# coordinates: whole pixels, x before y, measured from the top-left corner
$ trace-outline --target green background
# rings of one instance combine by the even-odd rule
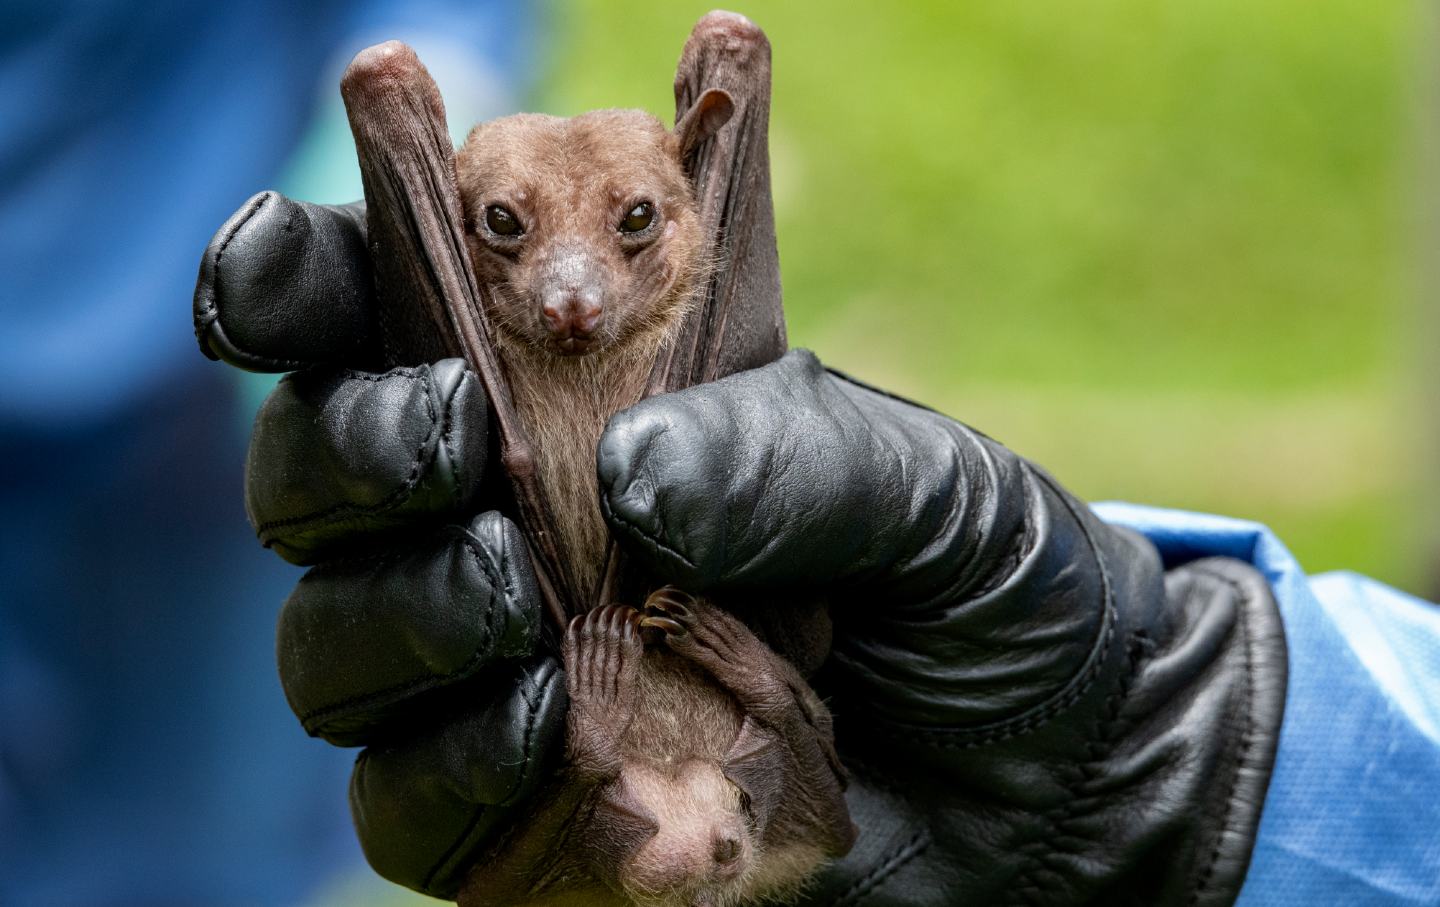
[[[1043,465],[1087,500],[1123,499],[1251,517],[1271,524],[1311,571],[1349,567],[1420,592],[1427,581],[1422,465],[1428,425],[1421,390],[1425,324],[1419,306],[1419,11],[1408,4],[1349,0],[1120,0],[1033,3],[993,0],[961,3],[752,3],[740,8],[767,31],[774,48],[772,147],[779,240],[792,345],[814,348],[825,361],[966,420]],[[639,106],[670,119],[674,60],[703,3],[582,0],[553,7],[554,34],[539,108],[563,115],[603,106]]]

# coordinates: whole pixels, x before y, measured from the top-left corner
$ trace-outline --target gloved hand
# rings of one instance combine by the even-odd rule
[[[308,732],[341,746],[365,746],[352,773],[350,805],[362,846],[376,872],[394,881],[440,897],[453,897],[477,851],[507,829],[560,751],[565,711],[564,679],[557,660],[541,651],[541,600],[523,539],[513,523],[488,507],[496,498],[487,433],[487,401],[477,379],[459,359],[378,373],[347,369],[379,362],[362,208],[301,205],[272,193],[257,195],[221,228],[204,254],[195,299],[196,333],[205,354],[254,370],[281,371],[312,366],[283,378],[258,413],[247,465],[247,511],[261,541],[295,564],[312,565],[283,606],[276,643],[281,677],[288,701]]]
[[[1208,558],[1164,571],[1154,547],[1140,536],[1104,524],[1039,469],[965,425],[824,370],[811,354],[793,351],[776,364],[640,403],[613,418],[598,448],[601,503],[611,527],[652,570],[693,592],[718,594],[783,586],[826,589],[835,623],[833,656],[813,685],[832,706],[840,756],[854,776],[846,797],[861,834],[854,848],[801,901],[812,905],[1096,904],[1230,905],[1243,881],[1277,744],[1287,664],[1278,611],[1264,578],[1242,561]]]
[[[638,559],[689,590],[731,595],[779,587],[824,589],[834,603],[834,656],[813,683],[831,702],[841,756],[855,776],[847,796],[861,833],[856,847],[806,894],[804,904],[1229,904],[1243,879],[1275,748],[1284,693],[1284,648],[1276,610],[1262,577],[1238,562],[1209,559],[1164,571],[1152,547],[1136,535],[1106,526],[1035,467],[961,424],[824,370],[810,354],[794,351],[771,366],[641,403],[613,419],[598,451],[602,506],[612,527]],[[211,249],[255,249],[223,280],[203,268],[196,312],[203,346],[241,364],[306,362],[305,327],[331,287],[359,286],[363,264],[354,216],[271,198],[219,236]],[[387,788],[356,781],[354,797],[368,854],[406,852],[405,866],[445,865],[443,887],[375,862],[382,875],[447,896],[463,860],[488,838],[451,826],[417,844],[415,834],[463,811],[447,804],[494,803],[487,775],[509,762],[495,746],[496,724],[441,736],[432,730],[437,715],[463,714],[452,696],[389,701],[341,724],[340,742],[354,742],[350,727],[383,727],[388,746],[411,755]],[[397,395],[317,442],[297,427],[312,414],[306,402],[362,398],[353,382],[387,383],[330,371],[310,394],[299,377],[293,418],[279,389],[259,418],[251,465],[252,517],[284,527],[312,525],[258,501],[302,500],[308,514],[333,508],[327,476],[413,475],[414,450],[389,450],[390,426],[371,411],[427,425],[418,410],[443,410],[431,394]],[[375,654],[396,637],[423,639],[426,651],[465,631],[432,615],[451,574],[395,571],[404,558],[391,557],[327,606],[305,605],[304,581],[282,616],[282,669],[338,703],[374,697],[367,673],[393,656],[339,655],[346,639]],[[377,531],[477,509],[468,490],[427,490],[386,511],[382,527],[369,514],[389,491],[368,484],[364,520],[347,510],[274,544],[352,554],[371,550]],[[362,588],[395,589],[380,632],[360,634],[339,608]],[[478,419],[450,420],[448,461],[473,478]],[[248,342],[253,318],[292,318],[285,349]],[[362,317],[332,334],[330,348],[367,349],[373,341]],[[279,313],[258,294],[277,284],[302,312]],[[534,592],[507,597],[513,613],[535,614]],[[464,386],[464,378],[443,380],[447,366],[428,372],[435,387]],[[430,796],[419,804],[401,797],[401,783]],[[286,666],[286,636],[306,640]],[[410,587],[426,589],[400,611],[399,596]],[[350,311],[366,311],[362,288]],[[505,680],[484,687],[500,699]]]

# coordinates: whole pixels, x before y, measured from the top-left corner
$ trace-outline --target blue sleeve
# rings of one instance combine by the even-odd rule
[[[0,595],[0,905],[282,907],[308,901],[321,886],[343,887],[342,900],[372,902],[366,887],[384,884],[366,872],[345,804],[346,781],[355,755],[307,738],[285,705],[275,668],[274,614],[300,572],[258,547],[242,509],[243,435],[254,409],[236,400],[233,371],[205,361],[196,348],[189,315],[197,267],[211,234],[251,193],[276,186],[300,136],[313,134],[316,106],[338,110],[340,66],[363,45],[398,35],[420,47],[460,119],[509,111],[528,67],[530,7],[501,0],[388,0],[221,3],[7,0],[0,7],[0,318]],[[291,163],[288,190],[316,200],[315,175],[357,168],[342,111],[329,144],[308,141],[309,178]],[[358,176],[336,186],[342,202],[359,196]]]
[[[1363,577],[1345,573],[1308,577],[1269,529],[1251,522],[1120,504],[1096,506],[1103,519],[1140,531],[1155,543],[1169,566],[1211,554],[1237,557],[1260,568],[1274,588],[1283,618],[1289,655],[1289,680],[1278,754],[1247,879],[1238,902],[1241,907],[1280,907],[1284,905],[1440,905],[1440,608]]]

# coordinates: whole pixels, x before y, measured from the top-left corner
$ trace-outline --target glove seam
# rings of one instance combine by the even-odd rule
[[[441,443],[448,459],[454,480],[452,487],[452,496],[453,506],[458,510],[463,504],[462,498],[464,485],[460,462],[453,445],[454,401],[468,379],[468,374],[462,374],[453,392],[443,407],[443,413],[441,429]]]
[[[537,687],[534,698],[522,688],[527,707],[527,718],[521,746],[521,775],[510,795],[495,806],[499,807],[508,805],[519,792],[525,789],[525,776],[531,768],[534,731],[537,721],[543,690]],[[429,891],[436,877],[470,849],[468,845],[475,829],[490,807],[481,803],[476,808],[464,830],[424,877],[422,883],[423,889]]]
[[[860,904],[892,875],[925,852],[932,843],[928,830],[922,829],[888,854],[880,863],[854,882],[836,898],[831,907],[847,907]]]
[[[1204,868],[1197,877],[1197,884],[1188,902],[1191,907],[1198,905],[1214,879],[1214,874],[1223,851],[1231,817],[1235,809],[1235,796],[1242,772],[1248,767],[1248,757],[1255,738],[1255,717],[1253,705],[1253,681],[1254,669],[1252,632],[1246,619],[1245,607],[1237,608],[1237,615],[1245,668],[1244,675],[1245,680],[1241,695],[1245,704],[1245,727],[1240,739],[1224,798],[1225,807],[1220,819],[1214,842]],[[1197,573],[1219,581],[1231,588],[1239,601],[1248,603],[1251,598],[1243,587],[1232,578],[1200,565],[1194,565],[1190,568]]]
[[[517,597],[515,588],[512,581],[513,575],[510,568],[509,549],[509,542],[502,542],[499,562],[500,582],[506,592],[506,602],[514,602]],[[538,628],[535,623],[533,609],[522,609],[521,617],[525,626],[525,638],[533,641],[538,634]]]
[[[1090,758],[1076,768],[1077,776],[1064,785],[1069,796],[1065,804],[1045,816],[1051,832],[1047,837],[1034,839],[1021,846],[1030,864],[1012,887],[1006,905],[1028,903],[1021,895],[1045,892],[1044,884],[1033,877],[1047,871],[1064,881],[1067,872],[1045,866],[1046,854],[1075,855],[1058,841],[1083,839],[1085,834],[1069,835],[1065,825],[1084,816],[1085,807],[1106,795],[1085,793],[1084,786],[1104,776],[1093,767],[1103,766],[1106,756],[1113,752],[1124,727],[1134,721],[1121,715],[1143,661],[1157,646],[1150,635],[1141,629],[1129,634],[1127,666],[1107,700],[1093,740],[1086,746]],[[1220,859],[1233,830],[1229,824],[1237,804],[1236,795],[1242,775],[1251,767],[1248,758],[1254,742],[1256,727],[1254,708],[1246,707],[1243,728],[1231,761],[1222,802],[1224,807],[1217,820],[1212,842],[1202,867],[1190,871],[1189,877],[1194,880],[1186,905],[1192,907],[1207,903]],[[1243,703],[1253,703],[1253,634],[1245,619],[1243,606],[1236,608],[1245,669],[1243,686],[1237,693]],[[1253,600],[1241,584],[1223,573],[1193,565],[1189,568],[1195,573],[1217,581],[1232,590],[1240,603]],[[1197,857],[1204,853],[1202,844],[1196,843]]]
[[[200,317],[196,319],[195,333],[204,353],[218,359],[201,336],[208,335],[229,352],[234,363],[245,367],[275,371],[290,371],[308,364],[300,360],[266,357],[245,350],[230,339],[220,319],[221,262],[228,247],[248,223],[276,194],[271,192],[263,192],[254,197],[244,214],[227,234],[215,252],[212,264],[211,280],[203,286],[200,303]]]
[[[967,423],[946,414],[932,407],[900,394],[868,383],[834,367],[821,366],[830,376],[850,385],[875,394],[882,397],[939,417],[960,426],[965,430],[979,438],[1002,447],[1004,446],[983,431]]]
[[[534,741],[534,733],[542,697],[542,688],[537,685],[533,699],[527,695],[526,699],[529,710],[525,729],[522,739],[522,763],[525,768],[522,775],[529,771],[533,761],[532,756]],[[512,804],[514,800],[524,788],[523,777],[517,783],[511,794],[497,805],[502,806],[507,806]]]
[[[256,526],[256,532],[267,546],[277,540],[265,537],[273,534],[274,530],[288,528],[307,523],[337,522],[329,519],[343,513],[349,515],[374,515],[397,509],[410,497],[421,481],[427,461],[433,462],[438,448],[440,422],[429,394],[425,394],[424,399],[430,427],[413,456],[407,477],[393,490],[372,504],[362,504],[352,501],[343,501],[320,510],[295,516],[263,522]],[[424,379],[426,373],[407,373],[397,370],[381,375],[348,371],[344,373],[346,380],[358,380],[378,383],[398,377],[411,382]],[[426,449],[434,446],[430,457],[426,457]]]
[[[871,392],[884,398],[910,406],[922,411],[949,418],[933,408],[907,397],[894,392],[871,384],[855,377],[846,372],[831,366],[822,366],[823,370],[832,377],[858,388]]]
[[[205,293],[201,303],[200,320],[201,324],[197,324],[197,328],[208,328],[218,317],[218,305],[214,297],[217,292],[221,263],[229,245],[240,231],[263,205],[267,198],[267,193],[262,193],[252,198],[241,218],[226,235],[215,252],[212,262],[213,279],[206,285],[209,292]]]
[[[410,678],[377,691],[372,691],[312,710],[301,717],[302,726],[312,737],[320,734],[325,723],[335,717],[336,713],[380,705],[406,698],[414,694],[468,679],[480,667],[483,660],[494,654],[493,641],[498,635],[492,623],[479,624],[481,635],[475,650],[458,668],[444,674],[429,674]],[[480,547],[467,532],[462,534],[461,541],[493,588],[500,587],[509,588],[503,577],[493,572],[485,558],[481,556]],[[352,558],[347,563],[383,560],[391,556],[387,554],[373,558]],[[325,566],[333,566],[341,562],[333,562]],[[492,609],[492,614],[500,609]]]
[[[1048,868],[1044,856],[1058,852],[1070,857],[1072,852],[1055,844],[1055,838],[1067,837],[1065,826],[1079,817],[1082,812],[1080,805],[1094,798],[1083,791],[1084,785],[1104,776],[1096,767],[1104,765],[1105,758],[1113,750],[1119,729],[1126,722],[1121,713],[1132,688],[1145,652],[1154,645],[1145,631],[1136,631],[1128,636],[1126,667],[1117,680],[1116,687],[1107,697],[1092,740],[1086,744],[1088,760],[1075,767],[1075,776],[1064,785],[1068,796],[1063,804],[1044,816],[1050,831],[1048,835],[1033,839],[1021,846],[1029,866],[1020,872],[1015,883],[1009,889],[1005,904],[1021,904],[1021,893],[1044,892],[1044,883],[1034,878],[1040,872],[1050,872],[1065,878],[1064,873]]]
[[[1087,662],[1056,694],[1016,716],[976,727],[922,727],[878,718],[878,727],[893,736],[908,742],[940,749],[973,749],[999,742],[1030,732],[1067,710],[1085,695],[1105,666],[1118,621],[1110,572],[1089,526],[1077,511],[1075,503],[1055,486],[1045,474],[1020,461],[1027,476],[1052,491],[1074,518],[1100,575],[1103,602],[1102,625],[1087,657]]]
[[[670,556],[678,561],[685,569],[696,571],[696,564],[677,550],[664,543],[615,510],[610,504],[609,494],[601,494],[600,501],[603,517],[612,524],[617,524],[631,536],[646,544],[652,549]],[[652,515],[658,523],[660,519],[658,506]],[[663,532],[663,524],[660,531]]]

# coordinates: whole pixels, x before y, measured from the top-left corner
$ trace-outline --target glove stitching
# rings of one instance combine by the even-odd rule
[[[1021,904],[1020,892],[1045,892],[1047,887],[1038,877],[1042,874],[1053,876],[1062,885],[1071,877],[1046,865],[1046,858],[1058,851],[1067,852],[1060,844],[1066,839],[1088,844],[1089,838],[1084,834],[1070,835],[1065,827],[1088,810],[1087,803],[1094,797],[1085,793],[1084,787],[1104,777],[1105,758],[1111,753],[1123,727],[1131,722],[1121,717],[1121,712],[1133,686],[1143,657],[1151,647],[1148,635],[1139,630],[1128,637],[1126,666],[1117,681],[1115,689],[1106,699],[1104,708],[1086,747],[1088,761],[1075,767],[1075,777],[1064,785],[1069,796],[1061,806],[1047,812],[1043,818],[1051,830],[1049,834],[1026,842],[1022,847],[1029,865],[1021,871],[1006,900],[1005,904]],[[1072,848],[1069,853],[1079,852]]]
[[[212,268],[212,277],[201,305],[201,316],[196,325],[196,335],[213,330],[223,344],[241,357],[247,365],[262,366],[268,369],[282,371],[294,370],[307,364],[303,361],[260,356],[242,349],[231,340],[219,320],[220,305],[218,300],[221,284],[221,262],[229,245],[254,216],[274,197],[274,193],[266,192],[256,196],[248,209],[222,241],[214,256]]]
[[[502,544],[497,579],[491,583],[490,605],[487,612],[487,631],[494,640],[503,639],[503,626],[510,603],[516,601],[510,590],[504,552]],[[503,588],[505,595],[505,607],[496,607],[496,587]],[[481,558],[481,551],[477,544],[472,547],[467,541],[467,546],[478,563]]]
[[[504,588],[507,602],[515,602],[518,598],[511,566],[508,542],[502,541],[500,552],[500,561],[499,568],[501,584]],[[539,632],[534,619],[534,609],[521,609],[520,616],[525,628],[525,639],[533,642]]]
[[[478,825],[490,807],[479,803],[463,831],[422,880],[422,887],[428,891],[433,884],[435,877],[467,854],[475,842],[471,840]],[[525,789],[526,776],[532,765],[531,753],[533,746],[533,736],[542,697],[538,695],[532,698],[531,692],[522,685],[521,693],[527,704],[527,719],[522,739],[521,776],[510,796],[496,806],[506,806],[521,791]],[[541,691],[535,690],[536,695]]]
[[[503,550],[498,568],[492,573],[492,555],[467,528],[462,541],[476,563],[486,575],[489,582],[489,599],[486,605],[485,631],[492,654],[503,657],[512,653],[499,651],[498,641],[504,638],[503,624],[507,622],[511,609],[508,605],[516,600],[509,583]],[[504,589],[506,606],[496,606],[497,589]]]
[[[1241,774],[1247,767],[1248,754],[1253,742],[1255,729],[1252,689],[1254,669],[1250,629],[1242,608],[1237,610],[1245,668],[1244,674],[1245,682],[1241,693],[1243,702],[1247,704],[1245,711],[1245,724],[1224,798],[1225,808],[1215,836],[1215,842],[1188,903],[1192,907],[1198,904],[1211,883],[1221,854],[1236,802],[1234,796]],[[1194,572],[1218,580],[1231,588],[1239,600],[1248,603],[1250,598],[1240,584],[1222,573],[1197,566],[1192,568]]]
[[[460,459],[456,454],[452,435],[454,424],[454,409],[455,401],[468,378],[468,374],[463,374],[449,400],[444,401],[441,434],[440,440],[449,461],[453,478],[452,491],[453,506],[458,511],[463,505],[462,495],[465,485],[463,480]]]
[[[1142,630],[1129,636],[1127,667],[1115,692],[1108,697],[1105,710],[1106,716],[1089,747],[1089,761],[1077,768],[1078,777],[1065,786],[1072,798],[1061,808],[1051,813],[1051,824],[1056,833],[1046,839],[1038,839],[1023,846],[1033,864],[1024,874],[1033,878],[1041,873],[1053,875],[1063,883],[1068,878],[1066,874],[1043,866],[1045,857],[1063,849],[1060,845],[1065,838],[1085,843],[1088,837],[1065,835],[1065,825],[1078,818],[1096,796],[1083,793],[1084,786],[1103,777],[1103,760],[1113,750],[1123,727],[1131,722],[1121,718],[1120,712],[1130,692],[1142,661],[1155,647],[1153,640]],[[1224,810],[1211,848],[1187,902],[1188,907],[1197,907],[1209,890],[1224,847],[1230,817],[1236,805],[1235,793],[1253,743],[1255,727],[1253,710],[1246,708],[1244,730],[1239,741],[1223,798]],[[1239,622],[1245,666],[1243,690],[1239,691],[1243,702],[1250,703],[1254,669],[1250,631],[1242,618]],[[1251,600],[1240,583],[1220,572],[1192,566],[1194,572],[1223,583],[1242,601]],[[1039,880],[1021,883],[1015,888],[1029,891],[1045,891]],[[1013,895],[1006,903],[1021,903]]]
[[[610,506],[608,494],[601,494],[600,501],[603,515],[607,521],[625,531],[633,538],[651,549],[667,555],[675,559],[685,568],[692,571],[696,570],[696,564],[680,552],[652,536]],[[660,523],[659,506],[652,515],[658,524]]]
[[[487,843],[485,852],[492,855],[503,853],[510,845],[511,840],[520,835],[522,822],[512,822],[496,834],[491,842]],[[537,680],[526,673],[526,677],[535,684],[535,688],[543,694],[543,687],[555,674],[552,665],[543,662],[538,673],[549,674],[547,678]],[[526,751],[526,770],[528,770],[528,752],[532,745],[529,741],[531,737],[530,730],[534,725],[532,720],[527,725],[523,746]],[[566,843],[569,839],[567,832],[562,830],[562,838],[552,850],[558,853],[566,849]],[[495,806],[509,806],[514,798],[514,794]],[[516,786],[515,791],[523,790],[525,785],[522,770],[522,780]],[[542,703],[537,698],[535,706],[537,710]],[[531,702],[529,696],[525,694],[522,686],[522,695],[526,695],[527,703]],[[453,893],[442,895],[448,898],[453,897]]]
[[[277,540],[272,537],[275,530],[286,529],[305,523],[327,521],[342,513],[353,516],[371,516],[397,509],[402,506],[420,483],[427,463],[434,461],[434,454],[438,452],[439,425],[433,402],[427,393],[424,397],[427,416],[431,425],[412,458],[408,475],[394,490],[378,501],[371,504],[363,504],[352,501],[343,501],[321,510],[295,516],[263,522],[257,525],[256,532],[268,546]],[[346,380],[359,380],[377,383],[397,377],[411,382],[424,379],[426,370],[419,370],[419,374],[397,371],[381,375],[362,373],[345,373]],[[433,447],[432,456],[426,457],[426,447]]]
[[[926,851],[932,842],[927,830],[921,830],[897,848],[891,851],[881,862],[865,875],[858,879],[832,902],[832,907],[843,907],[860,904],[889,877]]]
[[[534,689],[534,699],[521,687],[529,708],[525,729],[522,735],[521,758],[521,776],[511,794],[500,805],[509,806],[525,787],[525,780],[533,766],[534,734],[542,698],[542,688],[537,684]]]
[[[1101,631],[1087,658],[1088,664],[1056,695],[1020,715],[991,724],[968,728],[942,728],[913,726],[878,718],[876,724],[878,730],[910,743],[948,750],[977,748],[1028,733],[1069,708],[1087,692],[1104,667],[1118,621],[1110,572],[1089,527],[1076,510],[1076,505],[1042,473],[1031,469],[1022,461],[1026,474],[1054,492],[1058,500],[1070,511],[1087,544],[1100,576],[1104,606]]]
[[[213,278],[210,284],[210,289],[201,305],[202,327],[207,328],[218,316],[218,306],[214,297],[218,287],[220,265],[229,244],[267,200],[263,193],[253,198],[243,216],[227,234],[215,252],[212,264]]]
[[[411,380],[423,379],[431,373],[428,365],[412,368],[400,367],[381,373],[348,369],[342,371],[341,373],[346,380],[358,380],[373,383],[382,383],[393,378],[399,377]]]
[[[358,709],[363,710],[389,704],[421,692],[466,679],[481,667],[482,660],[493,654],[494,626],[482,624],[475,651],[458,668],[444,674],[429,673],[413,677],[382,689],[362,694],[312,710],[301,717],[302,726],[314,737],[328,720],[336,718],[336,713]],[[461,540],[492,589],[505,583],[482,554],[479,544],[466,533]],[[387,554],[371,558],[354,558],[350,563],[368,560],[382,561],[391,556]],[[500,609],[491,609],[492,615]],[[333,567],[334,563],[325,566]]]

